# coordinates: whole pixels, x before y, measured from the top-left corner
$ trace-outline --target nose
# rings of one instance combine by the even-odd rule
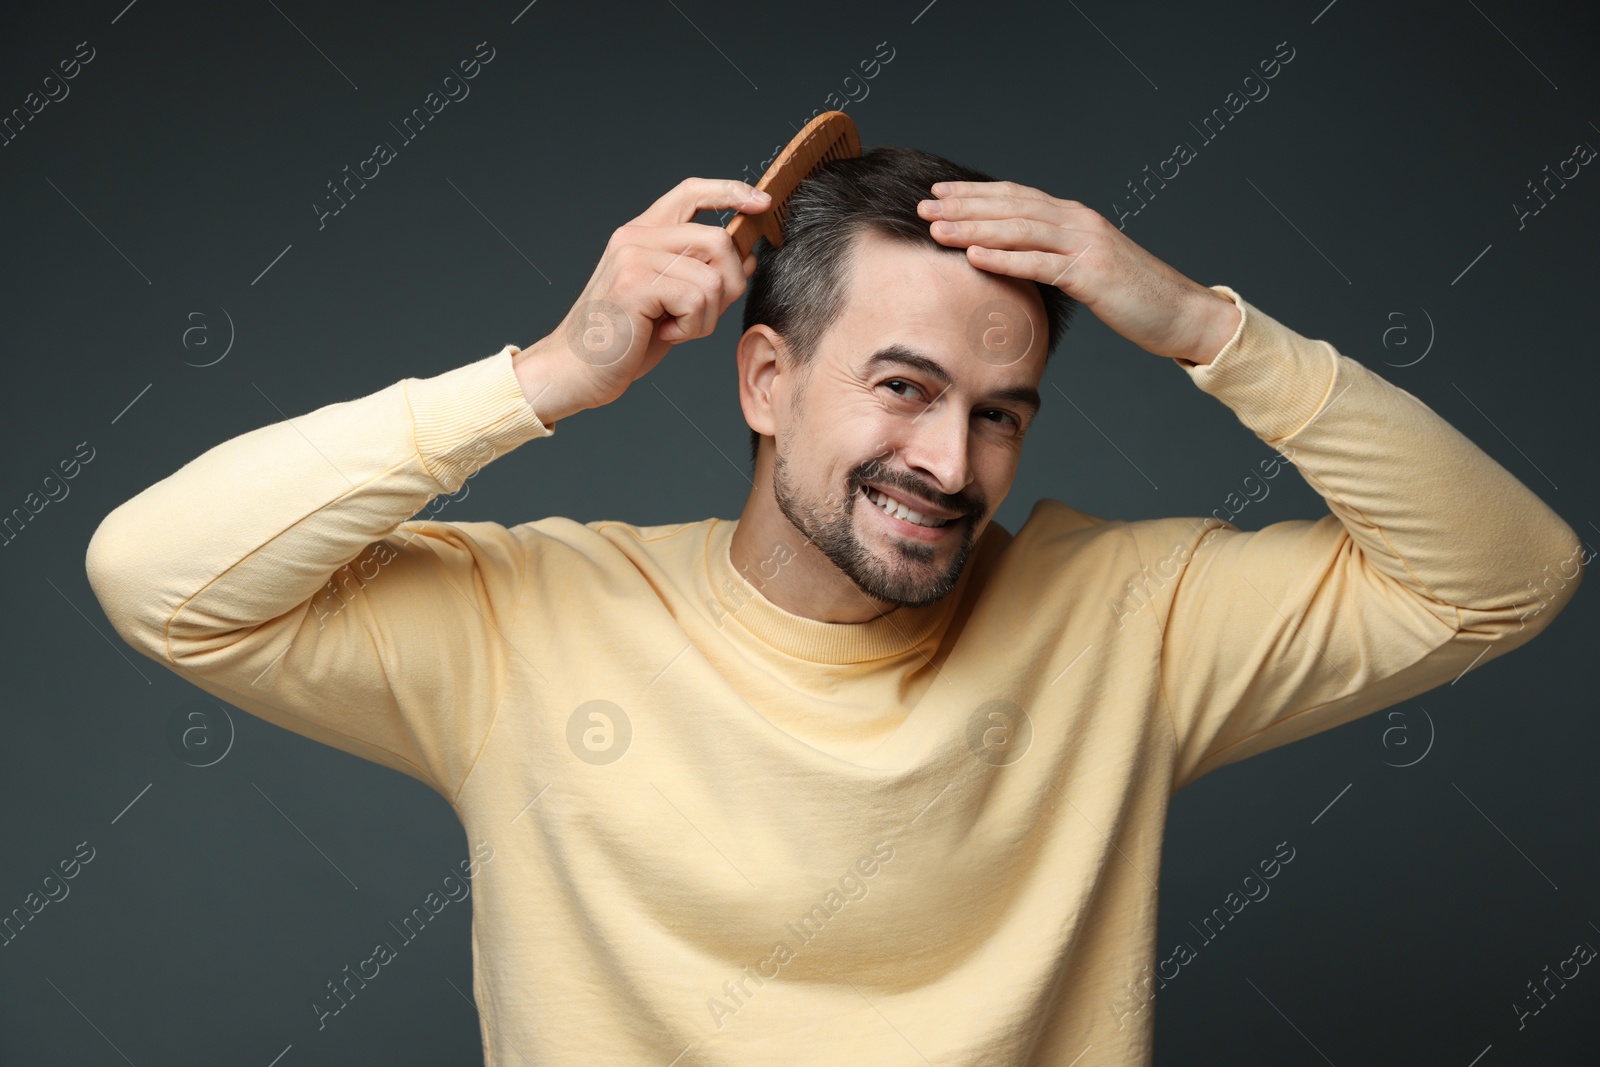
[[[939,492],[953,496],[967,487],[972,478],[968,452],[970,423],[961,407],[946,400],[935,403],[921,413],[910,428],[904,455],[907,467],[930,478]]]

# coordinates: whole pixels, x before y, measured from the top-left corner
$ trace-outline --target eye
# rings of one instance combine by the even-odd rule
[[[1016,430],[1020,431],[1022,427],[1021,421],[1016,416],[1009,412],[1001,409],[989,409],[982,414],[987,415],[998,415],[1002,417],[1002,421],[996,423],[996,425],[1004,425],[1003,420],[1009,420]]]
[[[902,379],[897,378],[888,380],[882,384],[891,388],[897,384],[920,392],[919,387]],[[896,392],[897,397],[906,395]]]

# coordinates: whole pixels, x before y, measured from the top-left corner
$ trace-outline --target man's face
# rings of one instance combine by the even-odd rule
[[[844,311],[828,328],[808,369],[787,369],[774,379],[774,498],[783,515],[866,595],[897,605],[919,606],[942,599],[954,588],[970,551],[1012,484],[1043,371],[1047,333],[1042,302],[1033,284],[981,270],[959,257],[868,232],[857,238]],[[920,520],[883,511],[880,491],[920,514]]]

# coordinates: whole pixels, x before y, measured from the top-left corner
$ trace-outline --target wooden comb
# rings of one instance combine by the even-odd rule
[[[756,184],[755,189],[768,192],[772,198],[771,205],[766,211],[753,214],[739,213],[725,228],[733,239],[741,259],[748,254],[760,238],[765,236],[774,248],[783,244],[783,227],[789,215],[788,201],[802,180],[827,161],[855,157],[862,155],[859,134],[853,120],[843,111],[829,111],[815,117],[786,146]]]

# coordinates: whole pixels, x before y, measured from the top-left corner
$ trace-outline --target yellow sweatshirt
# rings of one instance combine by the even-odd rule
[[[1245,533],[1213,516],[1128,522],[1102,519],[1045,498],[1014,535],[991,523],[948,599],[858,624],[823,623],[784,612],[729,561],[732,520],[649,526],[549,517],[515,526],[410,519],[492,459],[549,432],[526,402],[512,367],[513,347],[431,378],[409,380],[226,440],[114,510],[87,550],[88,579],[114,627],[134,647],[213,695],[279,726],[421,779],[450,801],[471,840],[493,849],[474,877],[474,989],[487,1065],[1131,1065],[1150,1060],[1154,991],[1179,963],[1156,944],[1157,880],[1168,799],[1203,773],[1411,698],[1528,641],[1566,604],[1582,576],[1579,538],[1540,498],[1412,395],[1214,285],[1244,312],[1236,333],[1212,364],[1182,369],[1295,467],[1326,500],[1331,514]],[[338,1000],[311,1004],[323,1026]]]

